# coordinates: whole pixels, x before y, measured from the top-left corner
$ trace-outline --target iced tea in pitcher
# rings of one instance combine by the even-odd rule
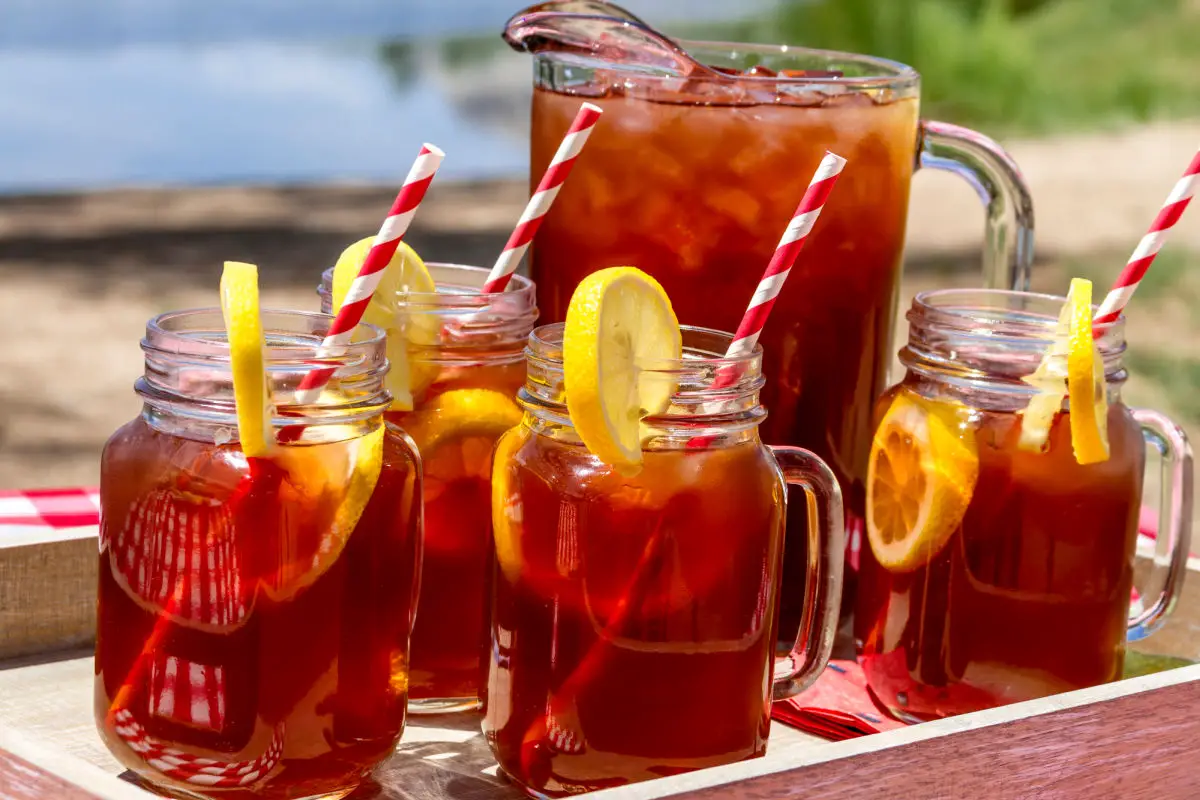
[[[492,571],[490,481],[492,451],[499,436],[521,420],[515,397],[525,378],[524,343],[536,316],[532,282],[516,275],[504,293],[481,294],[487,270],[466,266],[424,263],[403,243],[365,318],[387,329],[389,359],[393,365],[388,381],[395,399],[385,416],[409,433],[420,454],[424,479],[425,551],[418,615],[411,640],[410,701],[413,711],[450,711],[475,707],[479,700],[487,648],[490,580]],[[338,263],[352,279],[365,254],[368,238],[348,249]],[[325,308],[336,307],[340,299],[336,268],[326,273],[323,289]]]
[[[404,727],[409,677],[408,644],[420,565],[421,489],[415,454],[400,430],[383,422],[385,357],[382,331],[368,329],[336,362],[340,368],[316,404],[295,407],[288,398],[312,365],[331,317],[297,312],[264,312],[267,375],[276,418],[257,417],[268,435],[300,425],[303,433],[265,455],[252,455],[235,409],[235,373],[220,309],[167,313],[150,321],[143,344],[147,369],[135,388],[144,401],[143,414],[114,433],[105,447],[101,468],[101,522],[95,706],[101,737],[120,762],[153,787],[173,794],[292,798],[335,797],[348,793],[393,750]]]
[[[1123,667],[1147,439],[1176,439],[1174,468],[1183,469],[1189,456],[1181,432],[1152,413],[1128,410],[1120,401],[1123,323],[1106,326],[1093,346],[1089,313],[1081,341],[1093,354],[1069,352],[1056,316],[1088,299],[1073,291],[1070,300],[1022,293],[942,291],[917,296],[910,314],[910,339],[902,354],[908,377],[880,399],[868,484],[868,546],[863,548],[855,625],[860,660],[874,696],[895,715],[911,721],[942,717],[1118,680]],[[1176,559],[1187,552],[1187,519],[1164,512],[1164,532]],[[1136,625],[1143,634],[1158,624],[1168,603],[1162,597]],[[1183,506],[1190,507],[1190,483],[1181,487]]]
[[[531,275],[536,282],[543,323],[562,321],[573,289],[584,275],[612,264],[637,264],[663,283],[683,321],[722,330],[736,330],[742,308],[712,298],[750,296],[809,180],[826,149],[849,159],[838,186],[763,331],[765,442],[809,447],[831,465],[845,493],[849,532],[861,529],[872,404],[886,387],[912,173],[920,160],[930,167],[985,173],[991,206],[984,268],[991,285],[1023,289],[1032,253],[1027,240],[1033,217],[1017,171],[1000,149],[984,137],[937,123],[918,123],[919,77],[911,68],[882,59],[801,48],[669,41],[613,4],[591,3],[590,15],[565,3],[548,2],[514,15],[505,32],[510,45],[535,54],[530,175],[537,182],[583,99],[605,111],[540,229],[531,251]],[[802,541],[788,548],[784,572],[797,581],[805,568]],[[784,618],[797,623],[800,609],[785,603]],[[792,520],[791,530],[803,529],[803,515]],[[618,19],[604,22],[603,8]]]
[[[613,335],[572,333],[572,323],[537,328],[530,337],[527,381],[521,393],[525,420],[498,443],[493,476],[493,510],[497,564],[485,733],[502,770],[532,796],[563,796],[750,758],[765,753],[774,686],[793,688],[812,681],[828,659],[840,585],[841,508],[835,479],[812,454],[792,448],[768,449],[758,438],[761,350],[744,357],[722,358],[731,336],[702,329],[676,328],[668,310],[639,311],[638,288],[627,285],[592,307]],[[790,658],[775,662],[785,506],[783,466],[788,482],[811,491],[819,523],[809,542],[818,559],[806,583],[823,591],[808,595],[810,628],[777,633],[798,642]],[[741,371],[737,385],[713,391],[714,378],[724,367]],[[581,284],[582,293],[614,272],[600,271]]]

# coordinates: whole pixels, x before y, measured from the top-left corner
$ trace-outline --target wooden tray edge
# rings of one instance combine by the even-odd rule
[[[675,797],[734,797],[745,798],[802,796],[807,800],[845,797],[845,790],[853,785],[855,796],[908,797],[948,797],[1029,798],[1053,786],[1055,797],[1091,798],[1129,795],[1129,789],[1141,785],[1155,798],[1191,798],[1200,794],[1200,767],[1195,767],[1195,750],[1200,741],[1200,664],[818,747],[794,745],[770,752],[763,758],[594,793],[597,800]],[[1144,771],[1144,782],[1135,776],[1134,768]],[[1124,727],[1130,721],[1143,722],[1136,728]],[[970,745],[961,736],[973,734]],[[853,765],[836,763],[855,758]]]
[[[119,778],[88,762],[52,745],[5,725],[0,724],[0,796],[9,797],[82,798],[95,798],[99,800],[152,800],[155,796]]]

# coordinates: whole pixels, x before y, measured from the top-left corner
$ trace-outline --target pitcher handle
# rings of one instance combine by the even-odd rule
[[[808,514],[808,559],[804,589],[804,610],[793,648],[787,656],[775,660],[773,699],[778,700],[793,696],[812,684],[824,669],[830,658],[837,626],[841,599],[844,545],[844,522],[841,492],[837,480],[826,464],[810,451],[795,447],[770,446],[788,484],[802,488],[806,495]]]
[[[1158,453],[1161,476],[1160,496],[1157,505],[1158,521],[1153,572],[1162,574],[1162,589],[1152,602],[1148,597],[1143,609],[1128,620],[1128,641],[1137,641],[1146,637],[1162,626],[1176,604],[1182,590],[1190,549],[1193,500],[1193,463],[1191,447],[1184,431],[1164,415],[1152,410],[1133,409],[1131,413],[1140,426],[1146,443]]]
[[[995,289],[1028,290],[1033,259],[1034,220],[1032,200],[1022,174],[1013,159],[992,139],[972,130],[945,122],[921,121],[918,161],[919,167],[949,171],[964,178],[977,193],[985,207],[986,218],[983,257],[984,286]]]

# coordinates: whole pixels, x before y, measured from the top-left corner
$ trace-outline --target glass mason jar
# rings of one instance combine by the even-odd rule
[[[497,446],[493,476],[493,509],[497,560],[485,734],[502,770],[533,796],[561,796],[749,758],[765,753],[772,699],[793,695],[814,680],[828,660],[837,620],[843,545],[841,495],[833,475],[814,454],[795,448],[767,448],[759,439],[762,352],[725,359],[730,335],[700,328],[683,328],[684,359],[640,366],[642,381],[671,380],[679,382],[668,411],[645,420],[644,466],[636,476],[624,477],[592,455],[575,434],[563,401],[562,324],[536,328],[527,348],[528,378],[519,396],[526,416]],[[787,484],[806,491],[810,515],[808,580],[785,588],[803,593],[804,624],[783,633],[796,643],[787,658],[775,658]],[[723,390],[710,387],[721,369],[738,369],[739,382]]]
[[[913,173],[917,168],[950,171],[966,180],[986,206],[981,285],[1006,289],[1027,289],[1033,257],[1033,205],[1020,170],[996,143],[975,131],[919,117],[921,78],[912,67],[872,56],[787,46],[684,40],[678,43],[698,64],[685,62],[672,47],[656,46],[640,21],[611,6],[603,11],[571,2],[540,3],[511,17],[504,34],[511,47],[533,53],[530,181],[535,186],[584,100],[605,111],[529,251],[542,323],[563,322],[574,288],[585,275],[613,264],[639,264],[663,285],[680,319],[718,330],[734,330],[823,154],[829,149],[849,161],[763,331],[766,418],[762,435],[766,441],[811,449],[834,470],[844,495],[851,552],[846,586],[852,589],[855,546],[862,529],[867,458],[871,445],[873,403],[887,386]],[[807,558],[800,540],[785,548],[786,580],[801,580]],[[786,598],[781,613],[789,629],[796,627],[803,609]],[[804,502],[793,499],[789,531],[802,531]]]
[[[870,485],[867,543],[863,545],[854,632],[860,659],[873,695],[897,717],[911,721],[942,717],[1104,683],[1121,678],[1126,641],[1147,635],[1165,620],[1180,591],[1189,546],[1192,496],[1191,452],[1183,432],[1159,413],[1126,408],[1119,395],[1127,374],[1122,364],[1124,319],[1102,327],[1097,342],[1106,376],[1110,457],[1101,463],[1079,465],[1072,449],[1069,403],[1056,416],[1042,448],[1021,445],[1023,411],[1037,390],[1021,379],[1032,373],[1051,342],[1064,298],[1023,292],[946,290],[918,294],[909,313],[909,339],[900,356],[908,374],[879,400],[872,468],[883,493],[888,480],[918,467],[904,449],[916,438],[928,443],[930,461],[922,465],[924,480],[952,485],[957,474],[978,476],[936,496],[925,518],[926,540],[904,557],[888,546],[874,515],[891,513]],[[1145,610],[1130,617],[1131,592],[1147,447],[1160,454],[1163,490],[1159,499],[1160,591]]]
[[[506,291],[487,295],[480,292],[489,271],[474,266],[427,263],[438,293],[409,293],[396,299],[397,319],[389,334],[389,357],[394,371],[407,369],[409,397],[397,396],[386,416],[412,436],[420,454],[424,479],[425,551],[418,616],[413,632],[410,671],[410,710],[444,712],[478,707],[486,660],[492,567],[490,474],[492,450],[498,437],[521,420],[515,397],[525,378],[524,346],[537,315],[532,281],[514,275]],[[322,310],[330,310],[331,271],[326,271],[321,288]]]
[[[369,325],[336,361],[338,369],[318,403],[296,406],[291,393],[312,368],[331,317],[310,312],[264,311],[269,383],[276,408],[274,427],[304,425],[301,437],[266,458],[246,458],[239,444],[225,327],[219,308],[166,313],[149,321],[143,341],[145,371],[134,387],[145,403],[141,415],[117,430],[105,445],[101,466],[101,513],[95,707],[100,736],[119,761],[156,789],[178,795],[212,794],[290,798],[343,796],[392,751],[401,735],[406,714],[408,651],[421,559],[420,471],[411,441],[382,417],[390,398],[383,385],[386,363],[383,333]]]

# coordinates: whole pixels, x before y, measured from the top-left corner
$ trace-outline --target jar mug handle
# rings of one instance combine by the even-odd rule
[[[807,502],[808,534],[806,579],[804,583],[804,610],[793,648],[787,656],[775,660],[773,699],[778,700],[793,696],[811,685],[821,673],[829,661],[837,628],[842,588],[844,533],[842,496],[836,478],[826,464],[812,452],[798,447],[770,446],[782,472],[786,483],[803,489]]]
[[[1028,290],[1033,259],[1033,238],[1034,222],[1032,200],[1021,172],[1011,157],[992,139],[972,130],[948,123],[922,120],[919,132],[918,165],[923,168],[949,171],[965,179],[976,192],[985,206],[986,222],[983,262],[985,288],[1020,290]]]
[[[1163,414],[1152,410],[1134,409],[1130,412],[1141,427],[1146,444],[1157,453],[1161,478],[1157,508],[1158,518],[1152,573],[1154,585],[1161,583],[1161,589],[1153,600],[1144,594],[1144,608],[1129,618],[1127,638],[1130,642],[1144,639],[1162,626],[1178,601],[1182,589],[1190,548],[1193,505],[1193,461],[1191,447],[1183,430]]]

